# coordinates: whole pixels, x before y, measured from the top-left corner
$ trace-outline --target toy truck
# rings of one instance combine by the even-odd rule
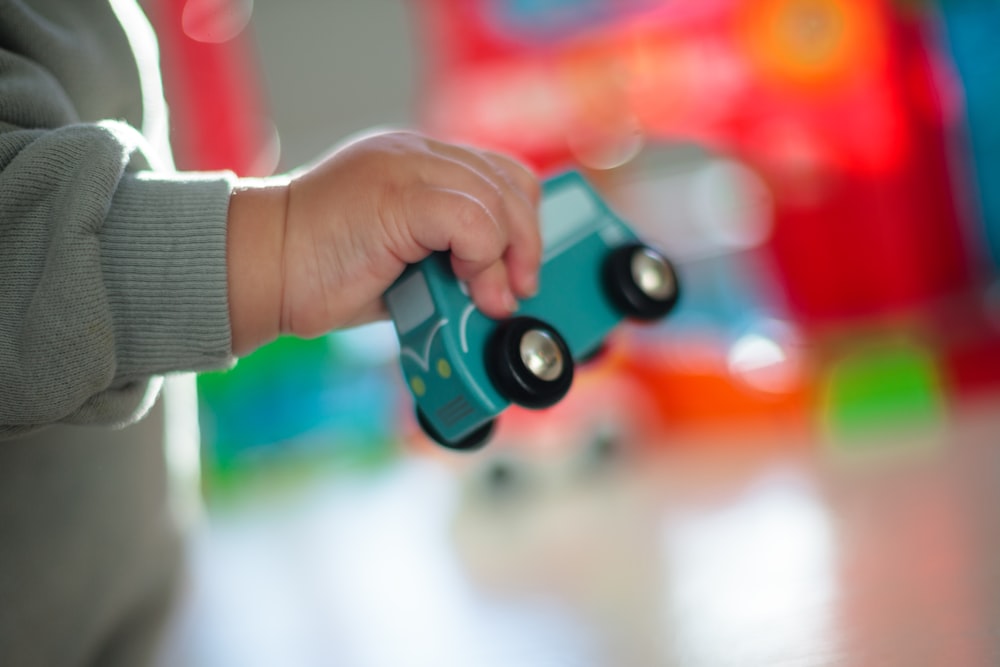
[[[626,317],[647,322],[667,316],[679,297],[677,273],[661,252],[641,242],[627,224],[616,215],[578,172],[570,171],[545,181],[539,215],[543,246],[539,293],[521,303],[519,310],[508,319],[497,321],[482,314],[471,301],[465,286],[454,276],[447,253],[436,253],[406,269],[385,294],[385,301],[398,335],[402,373],[415,401],[418,423],[429,437],[445,447],[462,450],[475,449],[488,441],[496,417],[511,403],[531,408],[549,407],[559,401],[571,387],[575,363],[596,354],[613,328]]]

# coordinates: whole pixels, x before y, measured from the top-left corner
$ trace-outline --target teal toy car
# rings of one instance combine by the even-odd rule
[[[483,315],[472,302],[464,285],[454,277],[447,253],[437,253],[407,268],[383,296],[399,338],[402,372],[415,401],[418,421],[426,434],[441,445],[455,449],[476,449],[489,439],[496,416],[512,403],[531,408],[547,408],[563,398],[571,386],[575,363],[595,355],[612,329],[625,318],[651,321],[664,317],[676,304],[679,293],[676,272],[662,253],[642,243],[628,226],[618,218],[578,172],[571,171],[545,181],[539,210],[543,248],[539,293],[523,302],[512,317],[498,321]]]

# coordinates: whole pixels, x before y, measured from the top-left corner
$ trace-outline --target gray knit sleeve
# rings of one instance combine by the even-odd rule
[[[233,178],[230,174],[162,174],[133,168],[142,162],[142,135],[124,123],[108,122],[92,124],[73,124],[54,129],[8,129],[0,134],[0,439],[55,422],[124,425],[142,414],[156,385],[149,379],[166,372],[224,367],[231,361],[225,254],[226,219]]]

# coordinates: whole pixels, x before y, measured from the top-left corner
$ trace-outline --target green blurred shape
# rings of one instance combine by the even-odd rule
[[[282,471],[300,471],[315,467],[384,460],[390,452],[394,434],[392,377],[382,368],[355,362],[333,336],[305,340],[284,336],[243,358],[228,371],[200,374],[198,380],[203,472],[207,484],[214,487],[234,484],[262,469],[272,478]]]
[[[200,374],[197,381],[200,394],[208,400],[236,399],[243,395],[254,394],[261,388],[289,382],[292,373],[308,368],[311,382],[316,382],[316,373],[321,372],[325,365],[337,363],[338,357],[329,339],[322,337],[311,339],[300,339],[292,337],[280,337],[274,341],[261,347],[251,354],[239,360],[237,365],[227,370]]]
[[[865,437],[892,429],[913,427],[921,429],[941,422],[945,408],[941,377],[936,359],[929,349],[909,339],[891,339],[878,341],[870,341],[852,346],[832,364],[822,388],[822,418],[829,434],[845,444],[869,442]]]

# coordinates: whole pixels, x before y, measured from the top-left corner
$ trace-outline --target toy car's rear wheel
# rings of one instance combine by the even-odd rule
[[[495,386],[503,395],[516,404],[530,408],[543,408],[553,405],[565,396],[571,386],[574,372],[574,362],[568,347],[559,333],[552,327],[537,319],[525,317],[516,317],[499,324],[487,348],[486,367]]]
[[[662,318],[670,312],[676,304],[679,297],[679,284],[673,265],[658,251],[639,242],[619,247],[610,253],[604,265],[604,282],[608,295],[617,308],[626,316],[635,319],[648,321]]]
[[[484,446],[491,439],[496,421],[492,419],[476,429],[457,442],[450,441],[442,436],[418,406],[416,412],[417,421],[426,435],[440,445],[449,449],[464,451],[476,450]]]

